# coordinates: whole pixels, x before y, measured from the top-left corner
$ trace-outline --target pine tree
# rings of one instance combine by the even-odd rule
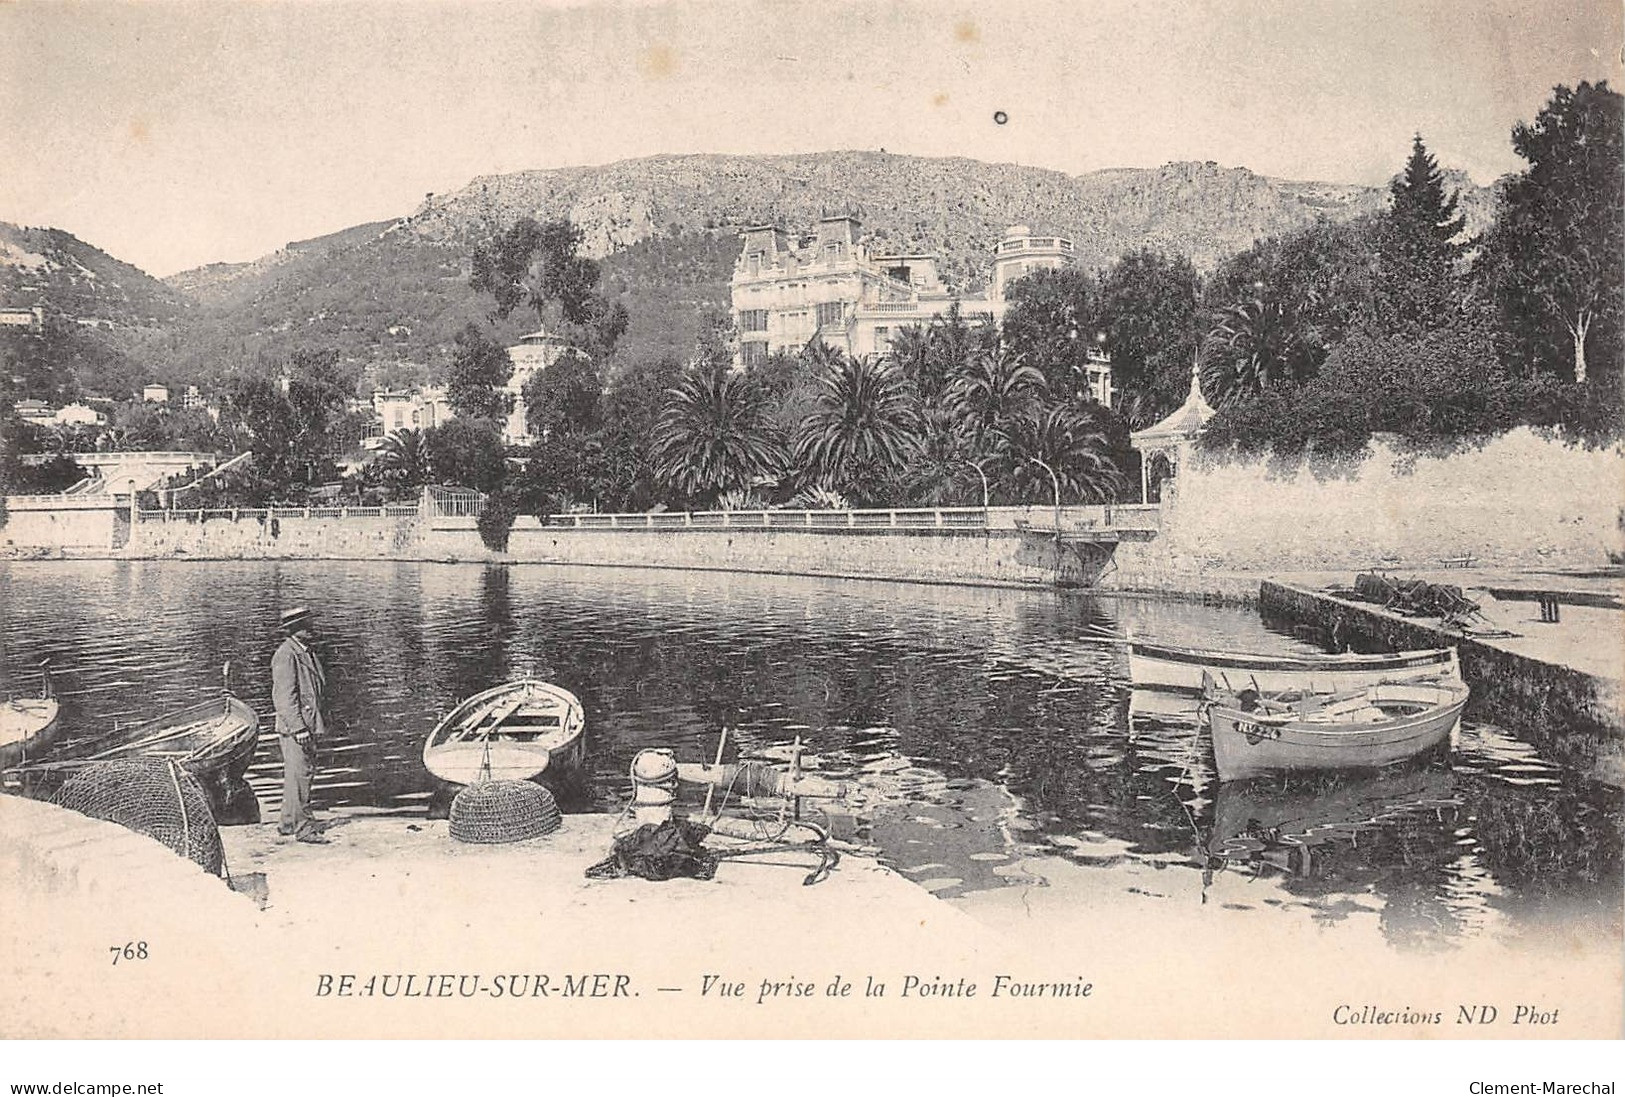
[[[1435,159],[1426,149],[1421,134],[1413,137],[1413,149],[1403,174],[1392,182],[1390,189],[1393,201],[1393,217],[1431,237],[1441,250],[1454,257],[1460,254],[1463,245],[1452,242],[1464,229],[1464,217],[1457,215],[1457,194],[1445,194],[1444,181]]]
[[[1456,264],[1465,246],[1455,239],[1463,232],[1464,218],[1457,214],[1457,196],[1446,192],[1442,174],[1419,134],[1414,137],[1412,152],[1402,173],[1390,186],[1392,205],[1378,230],[1378,268],[1373,297],[1375,326],[1383,332],[1419,334],[1448,321],[1458,313],[1461,296]]]

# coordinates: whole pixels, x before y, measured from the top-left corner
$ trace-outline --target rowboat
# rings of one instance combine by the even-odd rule
[[[0,769],[14,766],[36,756],[54,740],[59,729],[60,705],[52,695],[50,673],[42,662],[42,685],[39,697],[9,698],[0,702]]]
[[[35,797],[50,793],[72,774],[98,762],[155,759],[171,761],[197,778],[209,795],[217,820],[225,823],[258,820],[257,802],[250,811],[243,798],[253,799],[244,779],[258,740],[259,718],[246,703],[228,693],[223,697],[195,704],[148,721],[115,731],[116,744],[109,746],[104,738],[87,749],[93,752],[63,759],[22,764],[6,770],[5,783]]]
[[[1210,679],[1205,704],[1220,781],[1240,780],[1269,773],[1377,768],[1416,757],[1448,742],[1469,697],[1468,687],[1455,681],[1381,683],[1342,694],[1302,694],[1289,702],[1266,698],[1251,688],[1238,693],[1221,690]]]
[[[537,679],[519,679],[469,697],[438,724],[423,745],[423,762],[430,774],[452,785],[468,785],[487,780],[534,780],[561,785],[580,775],[584,762],[584,710],[579,700],[566,689]]]
[[[1271,655],[1175,646],[1131,639],[1128,644],[1131,681],[1134,689],[1201,694],[1203,670],[1211,671],[1215,679],[1235,690],[1249,686],[1261,692],[1306,689],[1323,692],[1338,692],[1378,683],[1427,679],[1461,679],[1456,648],[1429,649],[1383,654],[1325,654]]]

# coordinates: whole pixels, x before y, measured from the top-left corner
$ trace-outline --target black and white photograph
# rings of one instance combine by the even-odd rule
[[[1625,14],[1600,0],[668,2],[20,3],[0,19],[0,1035],[9,1041],[1052,1040],[1501,1042],[1625,1036]],[[1448,1093],[1613,1093],[1618,1078],[1582,1055],[1561,1069],[1475,1074],[1466,1048]],[[191,1092],[64,1055],[20,1092]]]

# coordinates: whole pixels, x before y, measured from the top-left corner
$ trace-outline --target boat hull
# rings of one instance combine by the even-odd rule
[[[1428,706],[1417,712],[1364,723],[1312,722],[1302,719],[1263,717],[1218,702],[1210,706],[1208,716],[1217,770],[1221,781],[1243,780],[1268,774],[1313,771],[1374,769],[1415,758],[1448,744],[1468,699],[1466,687],[1383,685],[1370,688],[1374,701],[1402,701],[1406,692]]]
[[[258,742],[259,718],[252,709],[236,697],[228,696],[223,701],[204,701],[129,730],[127,743],[100,751],[90,757],[92,761],[121,760],[147,757],[173,760],[204,783],[243,779]]]
[[[1182,647],[1132,640],[1129,645],[1130,676],[1134,689],[1201,695],[1204,669],[1227,688],[1238,689],[1251,686],[1265,693],[1299,690],[1315,692],[1339,692],[1380,683],[1441,678],[1459,678],[1459,664],[1455,648],[1432,649],[1384,654],[1301,655],[1277,656]]]
[[[580,781],[585,768],[584,711],[579,700],[566,689],[536,680],[528,679],[504,684],[467,699],[438,724],[425,742],[422,759],[426,769],[443,784],[460,787],[484,780],[531,780],[563,793]]]
[[[24,765],[13,771],[18,789],[32,798],[52,795],[68,777],[87,766],[101,762],[155,759],[175,763],[198,779],[210,799],[217,822],[231,824],[258,822],[258,804],[244,778],[258,743],[259,721],[257,714],[238,698],[228,695],[222,699],[206,701],[120,731],[118,744],[108,747],[102,739],[94,753]]]
[[[424,762],[431,774],[441,781],[458,786],[473,784],[483,780],[530,780],[549,785],[567,781],[583,769],[582,743],[578,738],[573,745],[557,750],[494,740],[490,745],[490,774],[484,775],[486,752],[483,743],[453,743],[440,748]]]
[[[20,698],[0,704],[0,769],[16,766],[35,758],[54,741],[60,729],[60,711],[58,701],[50,698]]]

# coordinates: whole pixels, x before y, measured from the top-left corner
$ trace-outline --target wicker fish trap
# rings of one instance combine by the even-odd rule
[[[100,762],[90,764],[65,781],[52,802],[93,818],[116,823],[159,842],[214,875],[222,876],[224,859],[222,843],[207,794],[200,782],[180,766],[156,759]]]
[[[457,840],[470,843],[500,843],[521,841],[543,836],[557,830],[561,824],[561,814],[553,794],[542,786],[524,780],[494,780],[471,785],[458,792],[451,805],[449,817],[450,835]]]

